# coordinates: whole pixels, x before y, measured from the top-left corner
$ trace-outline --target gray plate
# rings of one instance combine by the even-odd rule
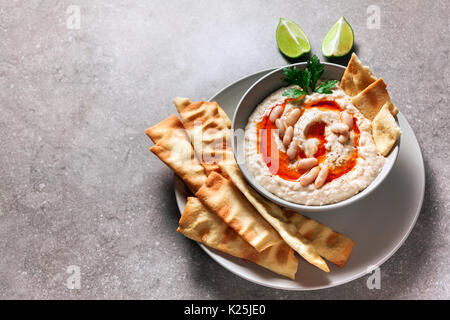
[[[213,259],[225,268],[242,278],[261,285],[286,290],[311,290],[331,287],[346,283],[365,275],[375,266],[379,266],[392,256],[405,241],[415,223],[421,208],[424,194],[425,182],[425,174],[422,156],[419,145],[411,128],[402,114],[398,114],[398,118],[402,131],[402,145],[396,162],[390,174],[375,191],[363,199],[353,204],[340,209],[334,210],[332,214],[312,213],[307,215],[352,238],[356,243],[349,260],[344,268],[337,267],[330,263],[330,273],[326,273],[299,258],[299,268],[295,280],[290,280],[269,271],[255,264],[247,262],[202,245],[200,245]],[[222,90],[210,99],[218,102],[231,118],[242,95],[260,78],[273,70],[267,70],[245,77]],[[175,176],[174,180],[176,200],[181,213],[184,209],[186,202],[186,197],[190,194],[183,182]]]

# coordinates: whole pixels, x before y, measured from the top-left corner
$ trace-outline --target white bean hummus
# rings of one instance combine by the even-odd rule
[[[386,159],[379,153],[372,138],[371,121],[363,116],[351,102],[351,98],[337,85],[331,94],[313,93],[299,100],[289,99],[282,95],[285,90],[294,86],[289,86],[277,90],[260,103],[250,117],[245,130],[245,156],[247,164],[256,181],[267,190],[285,200],[303,205],[323,205],[338,202],[351,197],[366,188],[379,174]]]

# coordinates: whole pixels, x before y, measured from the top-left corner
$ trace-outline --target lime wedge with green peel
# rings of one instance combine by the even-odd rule
[[[341,17],[331,28],[326,35],[323,40],[322,45],[322,52],[325,57],[341,57],[349,53],[353,47],[354,41],[354,34],[353,30],[351,26],[344,17]]]
[[[297,58],[301,56],[306,53],[309,53],[311,49],[309,41],[306,35],[302,29],[294,22],[287,19],[281,18],[277,27],[276,34],[276,38],[277,44],[281,52],[285,55],[290,58]]]

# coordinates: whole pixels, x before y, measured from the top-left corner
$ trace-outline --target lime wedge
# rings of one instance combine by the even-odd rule
[[[322,52],[325,57],[340,57],[345,55],[349,53],[353,47],[354,41],[354,34],[353,30],[351,26],[344,17],[341,17],[331,28],[325,36],[322,43]]]
[[[309,41],[306,35],[302,29],[294,22],[288,19],[280,18],[279,23],[277,27],[276,34],[276,38],[277,44],[281,52],[288,57],[293,58],[297,58],[301,56],[306,53],[309,53],[311,48]]]

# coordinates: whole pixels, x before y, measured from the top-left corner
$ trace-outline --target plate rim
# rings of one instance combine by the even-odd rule
[[[288,291],[313,291],[335,287],[351,282],[362,277],[369,273],[363,271],[355,274],[343,280],[331,282],[325,285],[313,287],[284,287],[253,279],[246,274],[242,274],[232,268],[230,268],[221,263],[218,258],[223,253],[213,248],[210,248],[203,244],[196,242],[208,255],[210,257],[223,268],[241,278],[253,283],[266,287]],[[405,242],[416,224],[422,208],[425,194],[426,183],[425,176],[425,168],[422,150],[415,134],[412,128],[404,115],[400,111],[399,113],[404,119],[407,125],[413,134],[414,142],[418,146],[421,168],[422,168],[420,176],[422,182],[421,194],[420,199],[411,223],[403,236],[388,253],[386,253],[374,266],[379,267],[392,257]],[[216,97],[238,83],[254,76],[261,74],[265,75],[280,68],[268,68],[242,77],[236,80],[224,87],[208,99],[208,101],[213,101],[215,97]],[[181,195],[177,191],[176,184],[178,179],[180,183],[185,183],[174,173],[174,190],[177,206],[181,216],[182,212],[179,198]]]

